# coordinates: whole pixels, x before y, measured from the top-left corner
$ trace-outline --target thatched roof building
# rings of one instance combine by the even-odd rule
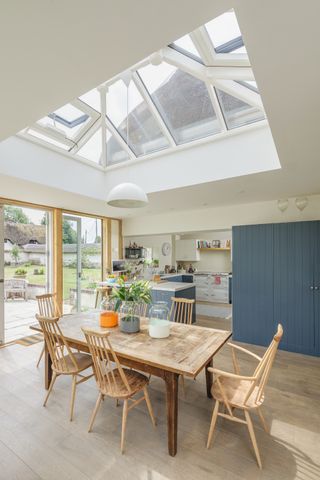
[[[4,237],[5,241],[9,241],[13,244],[21,246],[29,244],[46,244],[46,225],[21,224],[19,223],[5,222],[4,231]]]

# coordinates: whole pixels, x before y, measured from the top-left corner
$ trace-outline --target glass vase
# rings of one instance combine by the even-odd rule
[[[127,333],[136,333],[140,331],[140,327],[139,304],[135,302],[128,302],[122,302],[119,310],[120,326],[120,331]]]
[[[166,338],[170,336],[170,332],[169,309],[166,302],[157,302],[150,307],[149,314],[149,335],[153,338]]]

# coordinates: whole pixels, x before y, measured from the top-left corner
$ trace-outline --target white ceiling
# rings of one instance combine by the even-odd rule
[[[183,0],[150,2],[146,0],[109,2],[93,0],[91,2],[70,0],[62,3],[36,0],[27,2],[11,1],[2,6],[0,25],[1,88],[0,93],[2,120],[0,128],[0,138],[4,138],[32,123],[42,116],[105,80],[229,8],[234,6],[267,115],[282,169],[184,188],[150,194],[150,204],[145,213],[201,207],[204,203],[215,205],[250,202],[320,192],[320,124],[319,120],[320,104],[320,43],[318,39],[318,26],[320,15],[320,1],[300,2],[296,0],[271,0],[260,2],[253,0],[201,0],[196,3]]]

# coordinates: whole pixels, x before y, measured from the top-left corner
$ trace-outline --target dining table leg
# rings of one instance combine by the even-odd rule
[[[213,382],[213,375],[209,370],[208,372],[208,368],[213,366],[213,359],[211,358],[207,363],[205,367],[206,383],[207,394],[208,398],[212,398],[211,390]]]
[[[52,364],[51,359],[48,349],[45,343],[45,354],[44,352],[45,360],[45,387],[48,391],[51,382],[52,376]]]
[[[164,378],[166,385],[167,407],[167,420],[168,442],[168,451],[170,456],[175,456],[177,452],[177,440],[178,418],[178,383],[179,375],[175,373],[171,372],[165,372]]]

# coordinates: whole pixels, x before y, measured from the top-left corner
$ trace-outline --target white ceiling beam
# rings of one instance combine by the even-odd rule
[[[108,89],[108,87],[104,85],[102,85],[98,87],[98,91],[100,95],[101,117],[101,128],[102,126],[101,135],[101,165],[106,168],[107,164],[107,145],[106,118],[106,97]]]
[[[249,80],[253,81],[254,77],[252,69],[249,67],[238,67],[230,66],[226,67],[214,66],[209,66],[211,67],[206,67],[207,77],[212,79],[235,80],[243,80],[241,81]]]
[[[37,131],[42,134],[57,141],[64,144],[69,147],[73,147],[76,142],[72,139],[69,139],[69,138],[65,136],[64,132],[59,133],[61,132],[56,131],[52,128],[43,126],[37,123],[28,128]]]
[[[210,98],[211,101],[218,120],[220,125],[221,131],[222,132],[223,132],[227,131],[227,127],[224,116],[221,109],[215,90],[212,85],[208,82],[206,84]]]
[[[131,159],[135,159],[136,157],[131,149],[127,144],[116,128],[114,126],[110,120],[106,116],[106,126],[108,129],[113,135],[119,144],[122,149],[126,152]]]
[[[214,64],[214,56],[213,47],[210,40],[205,27],[200,27],[200,28],[189,34],[202,59],[206,65],[210,65]]]
[[[205,82],[206,76],[206,71],[207,67],[185,55],[177,51],[170,47],[168,47],[162,50],[163,59],[168,63],[201,80]]]
[[[169,142],[170,146],[174,147],[176,144],[172,135],[155,105],[139,75],[135,72],[132,77],[135,84],[139,92],[147,104],[159,126],[159,127]]]
[[[215,80],[213,83],[215,87],[247,103],[252,106],[264,111],[263,104],[261,98],[259,94],[233,81],[229,80]]]

